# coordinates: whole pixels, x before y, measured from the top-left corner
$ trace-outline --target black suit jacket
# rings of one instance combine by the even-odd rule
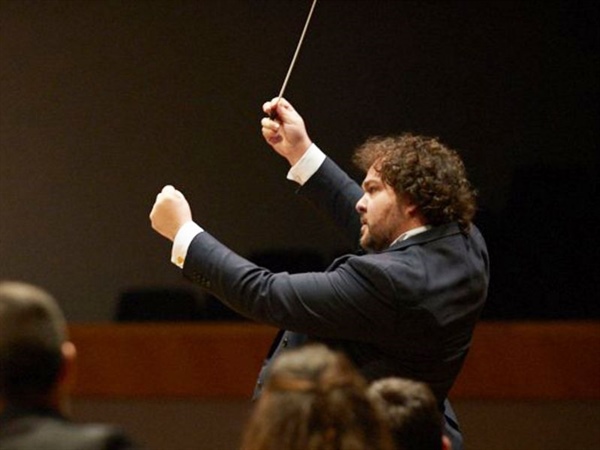
[[[113,426],[97,424],[77,424],[68,420],[54,410],[41,408],[30,409],[14,408],[9,407],[0,417],[0,450],[133,450],[138,449],[119,428]]]
[[[273,349],[273,356],[284,347],[289,347],[311,340],[323,341],[345,352],[369,380],[390,376],[406,377],[427,382],[442,405],[459,372],[469,348],[473,331],[487,294],[489,267],[486,243],[474,224],[467,233],[462,233],[456,223],[449,223],[429,230],[397,243],[379,253],[343,256],[335,261],[325,272],[296,274],[272,273],[237,255],[204,231],[196,236],[189,248],[183,270],[184,275],[209,291],[239,313],[257,321],[274,325],[287,330]],[[355,242],[359,237],[360,221],[354,206],[362,194],[361,188],[330,160],[326,160],[299,192],[330,214],[338,226]]]

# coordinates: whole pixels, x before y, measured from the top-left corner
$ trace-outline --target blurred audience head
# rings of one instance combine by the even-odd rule
[[[312,344],[282,353],[273,364],[264,389],[247,424],[242,445],[243,450],[386,450],[393,448],[388,429],[375,406],[366,395],[366,383],[356,369],[344,355],[319,344]]]
[[[45,291],[35,286],[19,282],[5,281],[0,283],[0,398],[5,406],[9,404],[23,406],[47,406],[59,409],[64,406],[65,395],[75,356],[75,348],[67,339],[67,334],[65,318],[53,297]]]
[[[375,404],[379,406],[389,426],[398,450],[450,450],[450,441],[443,434],[443,423],[442,415],[438,407],[436,399],[431,390],[426,384],[411,380],[400,378],[385,378],[373,382],[368,389],[368,394]]]

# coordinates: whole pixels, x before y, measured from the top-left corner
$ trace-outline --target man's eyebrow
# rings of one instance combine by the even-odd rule
[[[368,179],[363,181],[362,186],[363,190],[372,185],[378,185],[379,183],[379,181],[374,179]]]

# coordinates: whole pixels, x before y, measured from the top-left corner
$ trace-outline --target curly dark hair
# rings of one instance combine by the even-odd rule
[[[383,181],[391,186],[397,194],[406,194],[416,204],[428,223],[434,226],[457,221],[462,231],[468,230],[476,209],[476,193],[467,179],[464,164],[456,151],[450,149],[434,138],[405,133],[401,135],[385,137],[371,137],[354,152],[353,161],[358,167],[366,172],[375,164],[375,168],[381,176]]]

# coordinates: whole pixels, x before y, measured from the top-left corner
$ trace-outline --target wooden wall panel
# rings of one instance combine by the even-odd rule
[[[163,324],[142,323],[138,324],[78,324],[70,326],[71,336],[78,349],[78,373],[75,396],[98,396],[116,398],[146,397],[226,398],[249,398],[263,359],[277,330],[273,328],[245,323],[215,323]],[[600,322],[482,322],[476,330],[472,349],[450,397],[459,399],[600,399]]]

